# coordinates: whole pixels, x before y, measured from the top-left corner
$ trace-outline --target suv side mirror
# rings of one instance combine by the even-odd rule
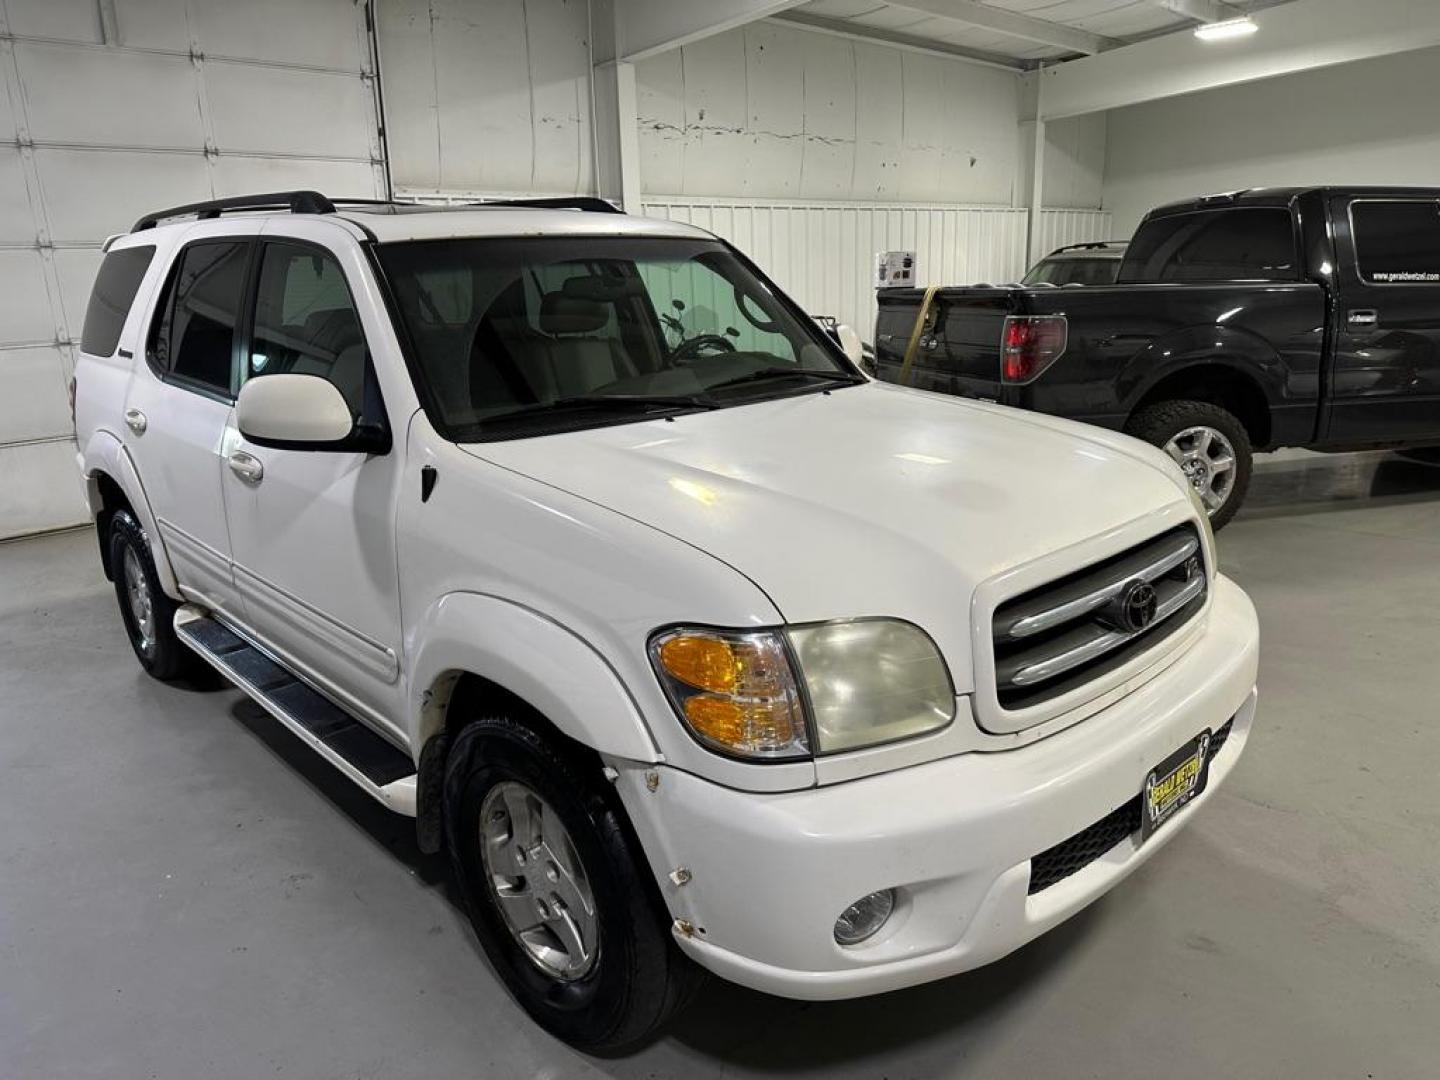
[[[849,360],[858,367],[862,366],[864,358],[863,344],[857,332],[847,324],[840,324],[836,327],[835,335],[842,350]]]
[[[377,444],[377,433],[356,425],[346,400],[334,385],[319,376],[302,374],[274,374],[248,380],[242,387],[236,402],[236,421],[241,434],[256,445],[280,449],[384,452]],[[387,449],[389,439],[383,438]]]

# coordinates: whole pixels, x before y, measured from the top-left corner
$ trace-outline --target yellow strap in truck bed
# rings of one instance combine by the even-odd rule
[[[925,324],[930,313],[935,295],[940,286],[933,285],[926,288],[920,309],[907,344],[898,381],[902,385],[909,385],[911,371],[920,340],[923,336]]]

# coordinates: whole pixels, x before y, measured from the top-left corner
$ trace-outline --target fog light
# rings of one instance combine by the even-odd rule
[[[887,889],[869,894],[852,903],[840,916],[835,923],[834,936],[837,943],[843,946],[854,946],[870,938],[882,928],[894,910],[895,902],[894,890]]]

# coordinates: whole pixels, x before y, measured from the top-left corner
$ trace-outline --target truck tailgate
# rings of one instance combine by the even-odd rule
[[[913,387],[966,396],[997,400],[1000,389],[1000,355],[1004,318],[1014,310],[1015,296],[1011,289],[984,287],[947,288],[937,292],[916,350],[909,381]],[[877,293],[878,311],[875,333],[875,359],[877,375],[884,381],[900,381],[905,352],[923,303],[923,289],[887,289]]]

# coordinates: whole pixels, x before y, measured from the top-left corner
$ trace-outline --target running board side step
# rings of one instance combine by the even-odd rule
[[[299,679],[265,653],[198,608],[187,604],[177,610],[173,624],[179,639],[370,796],[393,811],[412,817],[416,816],[416,768],[410,756]]]

